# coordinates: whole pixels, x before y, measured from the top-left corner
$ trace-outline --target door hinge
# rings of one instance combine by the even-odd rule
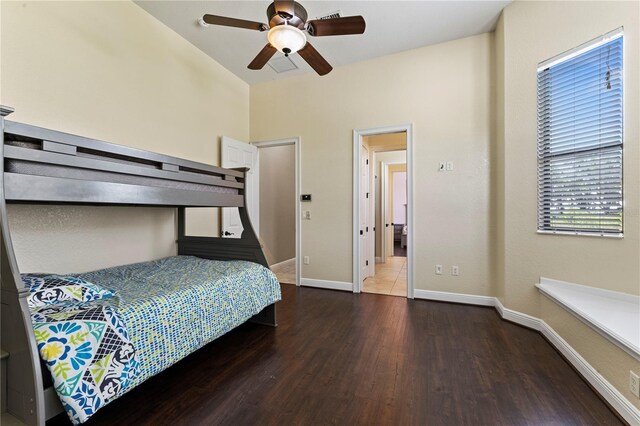
[[[370,164],[369,163],[369,161],[367,158],[366,160],[366,165]]]
[[[369,198],[369,194],[367,191],[366,196],[367,200]]]
[[[363,231],[361,229],[360,231],[360,235],[363,235]]]
[[[376,228],[374,226],[373,228],[373,232],[375,232]]]
[[[366,262],[365,265],[366,266],[370,265],[369,264],[368,260],[364,261]]]
[[[366,232],[369,232],[369,229],[367,225],[366,230]]]

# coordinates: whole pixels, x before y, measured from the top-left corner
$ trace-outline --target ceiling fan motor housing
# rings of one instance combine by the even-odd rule
[[[275,3],[270,4],[267,9],[267,17],[269,21],[269,27],[272,28],[276,26],[281,25],[287,24],[295,27],[301,30],[303,30],[308,16],[306,11],[302,5],[297,2],[293,2],[294,8],[293,16],[287,19],[277,13],[276,14]]]

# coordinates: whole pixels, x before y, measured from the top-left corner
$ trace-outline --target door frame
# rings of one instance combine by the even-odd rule
[[[365,219],[368,223],[367,227],[371,229],[371,232],[365,230],[363,237],[365,238],[364,247],[365,259],[369,259],[369,264],[363,267],[365,278],[375,276],[375,221],[372,221],[373,211],[371,207],[373,199],[373,193],[376,189],[372,187],[371,180],[373,165],[368,163],[372,152],[366,145],[362,144],[360,148],[361,152],[366,149],[366,158],[360,157],[362,167],[362,160],[367,160],[366,165],[369,171],[365,175],[366,180],[368,180],[368,190],[369,196],[365,196],[363,198],[364,193],[360,194],[362,204],[360,205],[365,209],[364,214]]]
[[[414,179],[413,144],[413,123],[409,124],[353,130],[353,223],[352,227],[353,249],[353,273],[353,293],[360,293],[362,285],[361,267],[364,256],[364,248],[359,234],[360,228],[360,217],[361,203],[360,198],[361,184],[360,180],[361,168],[361,154],[360,147],[363,141],[363,137],[384,134],[406,132],[407,193],[407,223],[408,227],[407,244],[407,298],[414,299],[414,249],[413,245],[414,221]]]
[[[301,286],[301,217],[300,194],[301,189],[300,180],[301,171],[300,170],[300,153],[301,137],[292,137],[275,140],[270,140],[251,142],[250,143],[258,148],[258,160],[260,155],[260,148],[275,147],[281,146],[294,145],[295,153],[294,152],[295,174],[295,227],[295,253],[296,257],[295,261],[296,277],[296,285]]]

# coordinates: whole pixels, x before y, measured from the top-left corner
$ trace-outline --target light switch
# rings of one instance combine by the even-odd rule
[[[446,169],[446,164],[443,162],[439,162],[438,165],[438,171],[440,172],[444,172]]]

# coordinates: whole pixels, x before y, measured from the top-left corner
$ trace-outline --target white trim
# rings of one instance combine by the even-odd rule
[[[353,188],[352,195],[353,199],[352,203],[353,207],[352,226],[352,238],[353,252],[352,267],[353,293],[361,293],[361,260],[362,256],[361,249],[361,241],[359,233],[360,211],[360,175],[361,171],[360,154],[360,147],[362,143],[362,137],[358,132],[354,130],[353,135],[353,173],[352,180]]]
[[[361,277],[362,251],[360,245],[359,231],[360,211],[360,146],[362,142],[362,137],[366,136],[395,133],[406,132],[407,168],[407,223],[408,227],[407,244],[407,298],[414,299],[414,237],[414,206],[415,202],[414,191],[414,179],[413,142],[413,124],[364,129],[353,129],[353,189],[352,193],[353,203],[352,239],[353,251],[352,267],[353,293],[360,293],[362,281]]]
[[[284,261],[279,262],[275,264],[273,264],[269,266],[271,269],[276,268],[282,266],[286,263],[291,262],[293,259],[295,262],[295,258],[291,258]]]
[[[415,174],[414,157],[413,124],[406,126],[407,142],[407,155],[406,159],[407,169],[407,223],[408,227],[407,244],[407,297],[413,300],[415,287],[414,280],[414,258],[415,254],[414,245],[415,226],[414,225],[414,208],[415,204],[414,183]]]
[[[539,320],[539,330],[548,340],[551,344],[561,352],[564,356],[593,387],[630,425],[640,425],[640,410],[632,405],[630,401],[627,399],[614,387],[554,330],[542,320]]]
[[[554,235],[575,236],[598,237],[622,239],[625,236],[621,233],[617,234],[593,233],[590,233],[582,231],[563,231],[541,230],[536,230],[537,234],[546,235]]]
[[[295,224],[295,234],[296,274],[296,285],[300,287],[301,277],[301,208],[300,203],[301,181],[301,137],[293,137],[284,139],[252,142],[252,144],[259,148],[273,147],[290,145],[294,145],[295,152],[294,156],[295,156],[295,213],[296,217]]]
[[[415,294],[416,298],[486,306],[494,306],[501,318],[540,332],[567,360],[620,415],[627,422],[632,425],[640,425],[640,410],[636,407],[595,369],[552,328],[544,321],[538,318],[513,310],[504,307],[498,298],[491,297],[432,291],[416,289]]]
[[[360,196],[361,207],[364,209],[365,222],[371,230],[371,232],[365,231],[363,237],[363,244],[362,248],[363,252],[363,260],[369,264],[363,267],[365,279],[375,275],[375,266],[373,259],[375,251],[370,249],[375,248],[375,234],[373,230],[376,222],[371,220],[372,217],[371,204],[372,197],[363,197],[364,192],[365,192],[363,187]],[[360,161],[366,160],[366,164],[368,167],[368,172],[365,179],[368,181],[368,191],[369,195],[373,192],[371,186],[371,166],[370,162],[371,152],[368,146],[367,147],[363,142],[360,147],[361,151]],[[366,158],[363,158],[362,151],[366,151]],[[372,242],[372,235],[373,237],[373,245]]]
[[[305,286],[319,288],[335,290],[339,290],[351,292],[353,291],[353,287],[352,283],[324,280],[313,279],[307,278],[300,278],[300,285]]]
[[[540,332],[540,321],[538,318],[513,310],[504,307],[499,299],[495,298],[495,305],[496,309],[500,315],[503,319],[523,326]]]
[[[375,169],[376,162],[375,155],[377,153],[368,146],[369,156],[369,191],[370,195],[368,199],[369,222],[371,232],[369,236],[368,258],[371,260],[368,272],[370,277],[375,276],[375,265],[376,263],[375,258],[376,236],[376,208],[375,201],[376,203],[375,194],[376,190]]]
[[[423,299],[427,300],[448,302],[482,306],[495,306],[493,297],[465,294],[445,292],[435,291],[430,290],[414,289],[414,297],[417,299]]]
[[[611,31],[581,45],[562,53],[544,61],[538,64],[537,72],[540,72],[546,69],[575,57],[585,52],[596,48],[611,41],[623,36],[623,27],[620,27],[612,31]]]

